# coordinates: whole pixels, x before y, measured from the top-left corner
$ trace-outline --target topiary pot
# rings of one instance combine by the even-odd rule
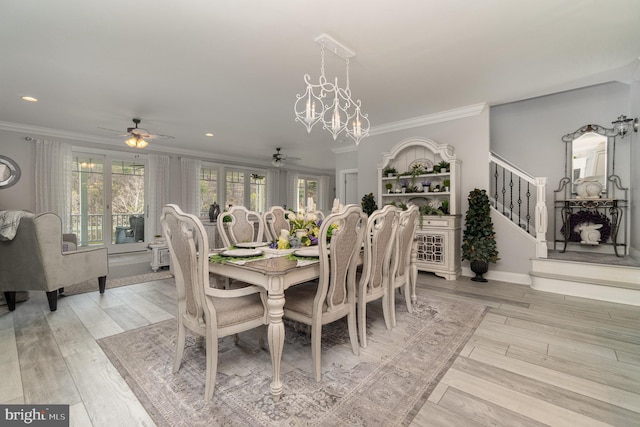
[[[488,262],[482,261],[471,261],[470,266],[471,270],[477,275],[471,279],[472,281],[483,282],[488,282],[482,275],[488,272]]]

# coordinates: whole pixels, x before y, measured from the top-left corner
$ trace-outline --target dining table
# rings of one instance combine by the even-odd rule
[[[278,401],[283,391],[283,385],[280,379],[280,368],[285,338],[285,329],[283,321],[285,298],[285,290],[293,286],[319,278],[320,266],[319,260],[306,257],[298,259],[287,256],[294,251],[288,250],[264,249],[264,257],[251,260],[241,260],[235,261],[231,258],[225,262],[209,261],[209,272],[215,274],[262,287],[267,291],[268,331],[268,341],[272,363],[272,381],[270,387],[271,393],[274,401]]]

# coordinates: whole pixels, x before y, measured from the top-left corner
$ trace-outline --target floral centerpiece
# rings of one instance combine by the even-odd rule
[[[304,246],[318,245],[318,241],[319,229],[323,221],[316,215],[302,210],[298,212],[289,211],[286,215],[289,221],[292,231],[288,234],[285,229],[279,237],[277,241],[271,244],[271,248],[282,249],[286,249]],[[335,228],[335,224],[328,232],[328,238],[330,238],[332,232]]]

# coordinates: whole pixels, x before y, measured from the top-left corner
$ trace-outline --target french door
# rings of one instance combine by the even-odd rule
[[[144,250],[148,244],[144,225],[147,220],[146,188],[148,188],[148,179],[146,175],[146,159],[142,159],[138,156],[124,154],[86,153],[74,152],[73,159],[72,222],[72,230],[77,235],[80,246],[103,245],[108,247],[110,253],[120,253]]]

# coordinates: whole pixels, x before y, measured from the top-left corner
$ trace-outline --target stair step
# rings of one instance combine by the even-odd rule
[[[636,266],[601,264],[590,262],[550,259],[532,259],[532,268],[529,274],[531,278],[531,287],[537,290],[604,301],[640,306],[640,268]]]
[[[635,283],[602,279],[584,277],[580,277],[560,274],[531,271],[528,273],[534,277],[553,279],[569,282],[611,287],[629,289],[637,291],[640,291],[640,283]]]
[[[607,283],[622,283],[635,284],[640,290],[640,268],[632,266],[601,264],[590,262],[575,261],[552,259],[532,259],[532,272],[536,274],[547,274],[560,275],[570,277],[587,282],[600,281]]]

